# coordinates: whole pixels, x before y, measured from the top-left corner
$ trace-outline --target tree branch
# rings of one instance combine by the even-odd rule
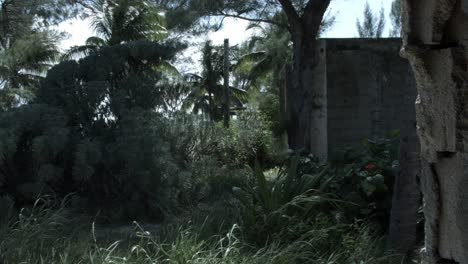
[[[216,16],[220,16],[236,18],[252,22],[265,23],[267,23],[279,26],[286,26],[285,24],[274,21],[270,19],[254,18],[252,18],[240,15],[241,14],[232,14],[226,13],[222,11],[219,11],[217,15],[216,13]]]

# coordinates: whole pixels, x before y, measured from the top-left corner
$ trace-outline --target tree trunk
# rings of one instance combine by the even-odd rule
[[[229,66],[230,68],[229,61],[229,39],[225,39],[224,42],[224,67],[223,71],[224,85],[224,99],[223,108],[224,116],[223,114],[224,120],[224,127],[227,128],[229,127],[230,117],[230,112],[229,83]]]
[[[208,103],[209,119],[211,122],[215,121],[214,110],[213,95],[211,91],[211,84],[208,88]]]
[[[286,97],[289,116],[288,123],[288,136],[290,148],[294,150],[303,150],[316,156],[319,160],[323,162],[327,160],[328,153],[327,138],[327,100],[326,77],[326,63],[325,42],[304,38],[302,39],[296,39],[293,43],[299,43],[308,42],[307,46],[300,49],[294,49],[293,59],[294,63],[288,74],[287,97]]]
[[[286,106],[288,110],[287,128],[289,145],[291,149],[297,151],[302,150],[314,154],[321,162],[326,161],[328,155],[327,150],[326,79],[323,73],[325,69],[325,48],[317,40],[317,38],[323,16],[329,5],[330,0],[309,0],[301,15],[300,16],[289,0],[278,0],[282,6],[288,18],[289,29],[293,46],[293,57],[292,64],[287,71],[286,102]]]
[[[404,0],[403,5],[403,44],[402,55],[410,61],[415,75],[418,91],[418,97],[416,101],[416,115],[418,131],[421,147],[421,160],[423,168],[421,178],[421,186],[424,200],[425,234],[424,263],[468,263],[468,171],[468,67],[468,41],[468,0]]]
[[[3,49],[7,49],[10,48],[11,37],[10,26],[8,3],[4,1],[1,5],[2,13],[2,21],[1,21],[3,33],[1,37],[0,35],[1,43]]]

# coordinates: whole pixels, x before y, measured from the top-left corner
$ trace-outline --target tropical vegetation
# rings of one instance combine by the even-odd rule
[[[395,178],[398,168],[399,131],[390,131],[387,137],[373,140],[363,139],[360,147],[348,148],[344,145],[327,162],[309,148],[313,124],[304,124],[305,112],[316,110],[293,103],[303,100],[305,105],[313,99],[300,97],[315,77],[303,74],[317,66],[311,58],[317,55],[317,38],[334,25],[334,15],[326,12],[330,1],[256,1],[62,0],[5,1],[0,4],[0,213],[0,263],[339,263],[398,263],[413,261],[411,253],[399,255],[386,245]],[[244,43],[226,48],[207,41],[200,48],[200,67],[188,73],[180,73],[176,66],[185,49],[193,44],[190,38],[211,31],[225,16],[248,20],[256,33]],[[56,30],[56,24],[78,16],[89,17],[95,35],[87,39],[85,44],[62,51],[58,44],[67,35]],[[383,25],[367,9],[364,24],[357,23],[364,37],[381,37]],[[295,92],[285,97],[285,89]],[[222,125],[225,118],[230,121],[229,126]]]

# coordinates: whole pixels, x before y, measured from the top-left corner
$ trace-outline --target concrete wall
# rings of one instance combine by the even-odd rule
[[[414,104],[416,97],[416,85],[409,62],[398,55],[401,45],[401,39],[323,39],[326,45],[326,58],[328,114],[328,148],[330,153],[336,148],[359,145],[363,138],[374,138],[379,137],[396,128],[401,130],[405,141],[416,139],[415,120],[415,109]]]

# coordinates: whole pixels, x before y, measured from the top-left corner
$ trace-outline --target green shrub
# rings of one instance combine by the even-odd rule
[[[320,165],[313,156],[292,156],[286,166],[269,176],[264,173],[259,165],[255,166],[254,175],[254,181],[242,186],[234,187],[234,193],[242,205],[241,218],[241,226],[249,239],[260,244],[276,239],[283,241],[293,241],[310,229],[319,215],[329,216],[333,226],[350,225],[365,218],[372,223],[376,223],[374,231],[382,233],[387,227],[387,221],[391,204],[392,170],[396,165],[396,137],[373,142],[366,139],[363,150],[358,152],[344,152],[346,158],[336,159],[325,165]]]
[[[285,235],[288,236],[292,235],[283,233],[291,233],[290,227],[294,227],[313,220],[321,212],[331,212],[339,201],[330,194],[325,192],[332,182],[333,178],[327,178],[328,166],[322,167],[319,173],[311,174],[299,173],[299,166],[300,158],[296,156],[290,160],[290,164],[284,169],[280,169],[272,180],[267,178],[258,164],[255,167],[254,176],[256,181],[251,185],[247,185],[239,187],[234,187],[234,193],[242,205],[242,225],[247,235],[251,236],[256,242],[261,244],[277,235],[281,236]],[[291,232],[298,235],[300,232]]]
[[[174,120],[168,120],[169,134],[173,135],[172,148],[182,160],[189,161],[197,160],[201,156],[211,156],[222,164],[232,168],[242,168],[248,165],[253,166],[256,159],[265,167],[272,167],[278,164],[282,159],[280,151],[282,146],[276,142],[266,127],[265,122],[256,111],[250,110],[246,110],[238,115],[236,119],[231,120],[231,127],[226,129],[219,123],[208,122],[196,117],[188,115],[180,115]]]
[[[20,203],[29,202],[33,202],[41,192],[47,192],[50,187],[62,185],[65,180],[63,176],[67,153],[70,153],[69,144],[70,129],[66,127],[67,119],[62,110],[45,105],[26,105],[9,112],[0,113],[0,161],[0,190],[9,190],[9,195],[12,195],[16,202]]]
[[[234,138],[234,152],[240,163],[247,164],[253,167],[256,160],[264,168],[271,168],[280,165],[284,160],[287,148],[285,144],[276,138],[268,128],[269,124],[261,114],[255,110],[249,109],[240,113],[237,120],[233,121],[232,127]]]
[[[164,117],[154,110],[163,103],[161,99],[161,73],[154,69],[165,60],[170,60],[178,49],[176,45],[142,41],[136,41],[104,48],[79,61],[65,61],[53,67],[38,89],[35,104],[24,105],[11,111],[0,113],[0,191],[13,196],[17,206],[32,204],[40,194],[56,194],[63,197],[69,193],[74,192],[83,197],[97,210],[108,209],[102,212],[131,219],[144,216],[160,219],[163,212],[178,202],[161,189],[172,183],[181,170],[172,155],[167,136],[164,132]]]
[[[280,97],[278,94],[271,91],[265,92],[260,92],[258,96],[258,107],[261,115],[266,122],[268,128],[273,134],[274,138],[281,138],[286,131],[286,127],[284,121],[280,119],[282,114],[280,110],[281,109],[280,102]]]
[[[193,205],[198,201],[204,201],[221,196],[232,191],[232,186],[237,186],[244,182],[249,180],[247,165],[253,165],[257,159],[266,167],[271,167],[280,163],[281,157],[280,151],[270,134],[265,128],[263,122],[255,112],[248,111],[239,115],[237,119],[232,120],[230,129],[226,129],[219,123],[208,122],[197,116],[182,114],[174,115],[172,119],[167,119],[165,123],[165,134],[170,146],[171,153],[182,172],[177,181],[178,187],[174,186],[178,191],[179,200],[185,205],[191,201]]]
[[[376,222],[380,222],[384,231],[387,227],[391,206],[394,176],[395,171],[398,166],[398,155],[399,137],[398,132],[391,132],[388,137],[373,141],[367,139],[363,141],[362,148],[347,149],[341,150],[335,158],[331,160],[330,165],[332,169],[331,173],[335,178],[330,190],[337,194],[340,198],[358,205],[354,207],[346,207],[345,218],[355,219],[374,218]]]

